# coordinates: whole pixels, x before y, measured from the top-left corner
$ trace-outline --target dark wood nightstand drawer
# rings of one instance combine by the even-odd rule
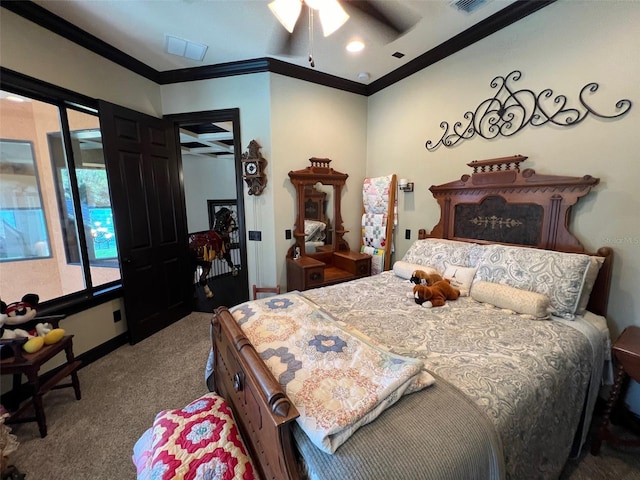
[[[355,274],[358,276],[370,276],[371,260],[371,258],[367,258],[369,259],[364,259],[355,261]]]
[[[305,284],[307,287],[318,286],[324,282],[324,266],[317,267],[309,268],[305,269]]]
[[[334,252],[333,262],[334,266],[349,272],[356,277],[366,276],[370,275],[371,263],[371,256],[367,254],[362,254],[358,252]]]

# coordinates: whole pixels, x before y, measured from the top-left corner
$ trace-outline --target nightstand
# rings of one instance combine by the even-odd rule
[[[624,440],[617,437],[609,430],[611,413],[619,398],[623,385],[628,376],[629,377],[640,383],[640,327],[634,326],[626,328],[614,343],[612,347],[612,352],[616,363],[615,382],[612,388],[609,399],[606,406],[602,423],[592,443],[591,452],[594,456],[598,454],[603,440],[615,445],[636,447],[640,447],[640,440]]]

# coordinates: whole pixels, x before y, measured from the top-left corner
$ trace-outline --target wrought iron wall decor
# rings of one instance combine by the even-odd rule
[[[485,100],[473,111],[467,111],[464,115],[466,122],[458,121],[451,127],[447,121],[440,122],[440,127],[445,131],[439,141],[434,144],[430,139],[426,143],[426,150],[433,151],[441,145],[445,147],[452,147],[464,140],[471,139],[476,134],[486,139],[492,139],[500,135],[510,137],[529,125],[536,127],[551,123],[558,126],[565,127],[576,125],[586,118],[590,113],[598,117],[610,119],[624,116],[631,108],[632,102],[626,98],[615,103],[618,113],[610,115],[597,112],[588,104],[585,98],[587,92],[594,94],[600,86],[593,82],[586,85],[580,90],[579,99],[582,109],[567,106],[567,97],[563,95],[554,95],[552,90],[547,88],[537,94],[528,89],[514,90],[512,83],[518,81],[522,75],[520,71],[514,70],[505,77],[497,76],[490,83],[491,88],[498,89],[493,97]]]

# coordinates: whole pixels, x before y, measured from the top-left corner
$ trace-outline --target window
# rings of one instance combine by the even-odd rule
[[[39,181],[33,154],[33,143],[26,141],[0,140],[0,261],[12,261],[37,258],[45,258],[50,256],[50,248],[40,192]]]
[[[0,288],[4,301],[16,301],[26,293],[37,293],[42,302],[75,295],[86,296],[119,284],[120,274],[113,217],[99,121],[96,109],[55,95],[49,88],[45,95],[26,95],[17,87],[15,93],[4,84],[0,94]]]

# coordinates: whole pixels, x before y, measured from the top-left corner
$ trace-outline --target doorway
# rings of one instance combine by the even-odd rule
[[[165,116],[175,127],[182,167],[187,229],[190,239],[201,237],[219,229],[221,215],[229,215],[230,219],[225,225],[224,232],[228,235],[217,250],[217,255],[210,260],[210,269],[199,264],[193,264],[193,310],[209,312],[220,306],[232,307],[249,299],[248,280],[241,157],[241,147],[239,117],[239,109],[227,109]],[[202,259],[202,249],[196,254]]]

